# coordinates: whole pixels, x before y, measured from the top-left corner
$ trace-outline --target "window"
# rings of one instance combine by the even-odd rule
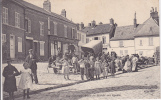
[[[43,36],[44,36],[44,22],[40,22],[40,35]]]
[[[149,45],[152,46],[153,44],[153,37],[149,37]]]
[[[57,24],[58,23],[54,22],[54,35],[57,35]]]
[[[122,47],[123,47],[123,41],[119,41],[119,46]]]
[[[94,40],[98,40],[98,37],[94,37]]]
[[[28,33],[31,33],[31,22],[28,18]]]
[[[44,41],[40,41],[40,56],[44,56],[44,44],[45,42]]]
[[[48,17],[48,29],[50,29],[50,17]]]
[[[67,37],[67,27],[68,26],[64,25],[64,36]]]
[[[81,34],[79,34],[79,40],[81,40]]]
[[[84,35],[82,35],[82,43],[84,43]]]
[[[6,34],[2,34],[2,43],[6,42]]]
[[[72,28],[72,36],[73,40],[75,37],[74,32],[74,28]]]
[[[22,38],[20,37],[18,37],[18,52],[22,52]]]
[[[142,40],[140,40],[140,46],[142,46]]]
[[[128,56],[128,50],[126,50],[124,52],[126,57],[127,54]]]
[[[58,42],[58,49],[59,47],[61,51],[61,42]]]
[[[20,27],[20,14],[16,12],[15,13],[15,25],[16,27]]]
[[[4,7],[3,8],[3,22],[4,24],[8,24],[8,8]]]
[[[124,55],[123,54],[123,50],[120,50],[120,56]]]
[[[106,42],[106,37],[104,35],[102,38],[103,44],[107,43]]]

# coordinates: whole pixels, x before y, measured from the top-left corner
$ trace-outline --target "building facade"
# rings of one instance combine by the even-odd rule
[[[25,28],[24,30],[24,21],[25,17],[24,14],[24,10],[23,6],[20,5],[16,3],[11,0],[2,0],[1,3],[2,7],[1,5],[2,13],[1,11],[2,18],[1,23],[2,21],[2,35],[1,33],[2,39],[2,57],[3,59],[7,59],[7,57],[9,57],[13,59],[15,58],[20,59],[24,59],[25,53],[25,46],[22,44],[26,43],[24,41]]]
[[[114,24],[114,21],[111,17],[110,22],[110,24],[103,24],[101,21],[98,26],[97,24],[96,26],[96,22],[94,20],[90,23],[89,24],[88,26],[83,28],[81,31],[86,33],[86,42],[88,43],[89,41],[96,40],[101,40],[103,44],[103,50],[106,54],[108,52],[110,40],[114,35],[116,24]]]
[[[153,57],[154,53],[156,49],[156,47],[160,46],[160,42],[158,41],[160,41],[159,32],[159,26],[156,20],[151,17],[152,18],[150,18],[142,24],[141,28],[136,32],[135,39],[134,38],[135,44],[135,53],[139,54],[141,56]]]
[[[77,56],[78,54],[80,59],[81,58],[82,52],[83,52],[81,48],[81,45],[82,47],[85,43],[86,45],[86,33],[80,30],[85,27],[84,26],[83,22],[82,21],[80,24],[77,24],[77,39],[79,40],[78,45],[78,49]]]
[[[136,19],[136,14],[135,12],[134,25],[125,26],[117,27],[115,32],[115,36],[110,40],[110,47],[111,45],[110,51],[114,51],[116,52],[118,56],[124,56],[134,54],[139,54],[139,56],[143,56],[152,57],[155,51],[156,47],[160,46],[159,42],[158,41],[160,40],[159,33],[159,18],[157,10],[152,9],[151,13],[150,14],[150,18],[146,20],[143,24],[137,24]]]
[[[77,49],[78,45],[78,41],[76,36],[77,36],[76,24],[66,18],[66,13],[65,9],[62,10],[61,15],[51,12],[51,4],[49,0],[44,1],[43,6],[43,8],[34,5],[22,0],[4,0],[2,1],[3,11],[3,24],[2,33],[7,35],[3,35],[4,43],[8,51],[4,51],[2,52],[6,52],[8,56],[6,57],[10,57],[13,59],[24,59],[28,55],[28,51],[29,49],[33,49],[33,50],[38,57],[40,62],[41,61],[46,61],[52,55],[57,55],[59,49],[60,49],[62,53],[66,48],[67,50],[69,45],[74,45]],[[8,40],[9,36],[15,40],[10,39],[9,38]],[[6,22],[6,15],[8,19]],[[7,6],[9,8],[6,10]],[[9,12],[6,14],[7,10]],[[14,35],[13,37],[9,35]],[[15,17],[15,20],[12,19]],[[12,40],[12,44],[10,44],[11,42]],[[11,15],[16,15],[14,16]],[[8,24],[5,23],[10,23]],[[7,46],[12,46],[10,47]]]

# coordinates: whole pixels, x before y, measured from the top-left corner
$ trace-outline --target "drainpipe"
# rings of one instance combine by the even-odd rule
[[[24,53],[26,58],[27,54],[26,53],[26,31],[25,26],[26,28],[25,23],[25,19],[26,13],[25,12],[26,10],[24,6],[24,45],[25,53]]]

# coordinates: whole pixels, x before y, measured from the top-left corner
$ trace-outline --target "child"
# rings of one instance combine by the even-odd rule
[[[64,62],[63,60],[62,68],[64,75],[64,79],[66,79],[66,75],[68,80],[69,80],[69,67],[68,58],[66,57],[64,57]]]
[[[99,79],[101,78],[99,77],[101,73],[101,62],[99,61],[99,57],[96,58],[95,66],[93,67],[95,67],[95,71],[96,79],[98,78]]]
[[[31,98],[29,96],[29,90],[31,89],[32,85],[31,71],[30,67],[29,69],[29,65],[26,61],[23,65],[24,67],[20,72],[21,76],[19,84],[19,88],[23,89],[23,98],[25,99],[26,94],[25,92],[27,89],[27,98]]]
[[[4,78],[5,76],[4,87],[4,91],[9,93],[9,100],[14,100],[14,91],[17,91],[16,83],[16,79],[15,76],[19,75],[19,73],[17,69],[13,66],[11,64],[11,59],[7,59],[7,63],[8,65],[4,68],[3,73]]]
[[[102,65],[103,74],[104,78],[107,78],[108,72],[108,64],[104,58]]]

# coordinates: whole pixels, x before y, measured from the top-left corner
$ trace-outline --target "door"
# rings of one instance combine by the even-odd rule
[[[15,36],[14,35],[10,35],[10,58],[15,58]]]
[[[37,53],[37,42],[34,42],[34,53],[38,54]]]
[[[28,50],[31,49],[33,49],[33,41],[28,39],[26,39],[26,54],[28,55],[29,54]]]

